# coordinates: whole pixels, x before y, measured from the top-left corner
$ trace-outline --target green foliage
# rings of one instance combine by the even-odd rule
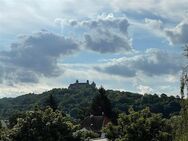
[[[99,94],[96,95],[92,102],[91,107],[91,113],[94,115],[101,115],[103,114],[108,117],[111,118],[112,114],[112,108],[111,103],[106,94],[106,93],[105,89],[101,87],[99,90]]]
[[[179,116],[178,117],[174,117],[171,119],[174,123],[174,129],[176,129],[175,132],[175,141],[187,141],[188,139],[188,100],[183,100],[182,103],[182,109]]]
[[[53,96],[51,93],[44,103],[45,106],[49,106],[50,107],[55,111],[56,110],[58,105],[57,104],[56,100]]]
[[[6,98],[0,99],[0,119],[7,119],[13,114],[26,111],[31,110],[37,105],[41,107],[46,107],[46,101],[52,95],[59,110],[65,112],[63,113],[69,114],[75,118],[79,120],[83,120],[87,116],[90,114],[90,106],[94,98],[99,95],[99,91],[92,87],[81,87],[78,89],[53,89],[49,91],[45,92],[41,94],[29,94],[21,96],[14,98]],[[150,107],[151,112],[158,113],[162,113],[163,116],[168,118],[172,115],[177,115],[181,108],[180,103],[180,99],[172,96],[170,97],[164,95],[164,94],[160,96],[147,94],[143,96],[139,94],[128,92],[123,92],[111,90],[106,90],[106,95],[111,102],[111,105],[113,105],[113,109],[111,109],[117,113],[125,112],[128,113],[128,108],[133,107],[135,111],[141,110],[147,107]]]
[[[13,141],[45,141],[43,140],[50,141],[69,141],[73,140],[72,132],[73,130],[73,126],[69,120],[67,120],[67,118],[62,116],[61,112],[57,111],[54,112],[51,108],[48,108],[43,111],[39,109],[38,109],[34,111],[30,111],[26,112],[26,116],[23,118],[19,118],[17,124],[12,128],[10,133],[9,136],[12,140]]]
[[[104,131],[107,135],[107,137],[113,140],[120,141],[142,141],[140,140],[147,141],[170,141],[172,140],[171,127],[165,119],[164,120],[160,114],[154,114],[150,112],[149,108],[147,108],[136,113],[132,108],[131,110],[130,108],[129,113],[128,115],[124,114],[125,113],[119,115],[118,122],[118,124],[116,125],[109,124],[108,126],[103,129]]]
[[[88,140],[92,138],[98,138],[99,136],[99,134],[92,131],[84,130],[77,130],[74,134],[74,136],[82,141],[84,141]]]
[[[136,102],[133,106],[134,109],[137,110],[141,110],[146,107],[149,107],[151,111],[151,112],[156,113],[162,113],[163,116],[167,118],[168,118],[173,114],[177,115],[181,109],[180,100],[179,98],[176,98],[172,96],[169,97],[165,94],[161,94],[160,98],[157,94],[153,95],[145,94],[143,97],[136,101]]]
[[[3,141],[12,141],[9,137],[9,130],[7,129],[1,128],[0,131],[0,140]]]
[[[9,124],[9,129],[0,128],[0,140],[5,141],[29,141],[33,140],[37,141],[44,140],[51,141],[55,140],[59,141],[74,140],[82,140],[99,137],[99,134],[90,131],[80,130],[79,126],[75,122],[83,120],[91,111],[95,115],[101,115],[103,111],[105,115],[111,118],[112,122],[117,124],[110,123],[104,130],[109,138],[118,141],[120,140],[125,141],[172,141],[172,135],[176,136],[176,141],[187,141],[188,133],[187,123],[188,117],[187,110],[181,112],[181,115],[178,117],[181,106],[180,105],[180,98],[171,96],[169,97],[163,93],[161,96],[148,94],[142,95],[134,93],[109,90],[99,89],[99,90],[92,87],[81,87],[78,89],[56,89],[36,95],[34,94],[29,94],[14,98],[6,98],[0,99],[0,117],[5,119],[9,118],[10,126]],[[117,123],[112,121],[116,118],[115,114],[119,115]],[[46,106],[50,106],[50,108],[45,109]],[[176,131],[172,131],[172,129],[179,129]],[[72,117],[76,120],[73,123]],[[36,108],[36,105],[42,109]],[[71,117],[64,115],[66,114],[71,116]],[[155,113],[162,113],[160,114],[153,114]],[[172,117],[170,120],[166,119]]]
[[[17,123],[17,119],[20,118],[25,118],[26,116],[26,114],[22,112],[19,112],[15,113],[9,117],[9,128],[13,128]]]

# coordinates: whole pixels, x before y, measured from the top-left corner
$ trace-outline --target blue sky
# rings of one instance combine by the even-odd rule
[[[143,93],[159,94],[166,93],[169,95],[179,95],[179,79],[182,68],[186,65],[186,59],[182,56],[183,51],[182,47],[188,43],[188,0],[183,0],[179,1],[175,0],[145,0],[141,1],[135,0],[52,0],[0,0],[0,93],[0,97],[13,97],[31,92],[38,93],[57,87],[67,87],[70,83],[74,83],[77,79],[84,83],[88,78],[88,80],[97,82],[97,86],[103,85],[107,89],[113,89]]]

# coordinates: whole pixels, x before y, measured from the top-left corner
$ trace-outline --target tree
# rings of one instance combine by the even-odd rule
[[[52,94],[50,94],[48,98],[46,100],[44,104],[46,105],[44,106],[49,106],[50,107],[55,111],[57,108],[58,107],[56,99],[54,98]]]
[[[23,112],[17,112],[15,113],[9,117],[9,128],[13,128],[17,123],[17,119],[22,118],[23,118],[27,115]]]
[[[118,122],[118,124],[116,125],[109,124],[108,126],[103,129],[104,131],[107,135],[107,137],[113,140],[120,141],[170,141],[172,140],[172,136],[171,132],[172,128],[171,127],[165,119],[164,120],[160,114],[154,114],[150,112],[149,108],[146,108],[146,109],[136,112],[132,109],[129,110],[129,114],[127,115],[123,113],[119,115]]]
[[[13,141],[60,141],[70,141],[74,140],[72,133],[73,131],[73,124],[69,121],[68,121],[66,117],[62,116],[62,115],[59,111],[55,111],[55,112],[50,108],[48,108],[43,111],[39,109],[32,111],[26,112],[26,116],[23,118],[19,118],[17,123],[13,128],[10,133],[9,136],[12,140]]]
[[[175,132],[175,141],[187,141],[188,139],[188,100],[182,100],[182,109],[179,116],[173,117],[172,120],[174,124],[172,125],[174,125],[174,129],[176,129]]]
[[[94,98],[91,105],[91,113],[94,115],[104,115],[110,118],[112,117],[112,108],[111,103],[107,96],[106,95],[106,91],[102,86],[99,90],[99,94],[96,96]]]
[[[0,131],[0,141],[12,141],[9,137],[9,129],[7,129],[1,128]]]
[[[99,134],[92,131],[86,130],[77,130],[74,134],[74,136],[82,141],[86,141],[90,139],[88,138],[98,138],[101,136]]]
[[[186,88],[188,90],[188,65],[183,69],[182,74],[180,78],[180,90],[182,101],[180,116],[178,117],[176,117],[176,122],[178,126],[176,127],[175,138],[176,141],[187,141],[188,139],[188,121],[187,123],[188,119],[188,99],[185,100],[184,97],[185,96],[184,93],[184,88]],[[184,47],[184,55],[185,55],[187,59],[188,57],[188,45],[187,43]],[[188,95],[188,91],[187,92]]]

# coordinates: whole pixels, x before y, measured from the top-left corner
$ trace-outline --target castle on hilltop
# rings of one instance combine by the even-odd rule
[[[80,83],[77,79],[76,82],[72,84],[69,85],[68,89],[77,89],[85,87],[87,88],[92,87],[92,88],[96,88],[96,86],[95,82],[93,82],[90,84],[88,79],[85,83]]]

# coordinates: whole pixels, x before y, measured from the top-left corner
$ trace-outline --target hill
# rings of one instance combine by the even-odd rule
[[[83,85],[82,87],[72,89],[62,88],[56,88],[49,91],[44,92],[41,94],[28,94],[16,97],[17,98],[4,98],[0,99],[0,119],[6,119],[15,113],[22,111],[33,110],[36,105],[44,107],[46,99],[52,94],[55,99],[59,110],[64,112],[64,113],[69,114],[74,118],[78,119],[82,119],[89,114],[90,105],[93,99],[98,93],[98,89],[94,87],[87,87]],[[150,106],[151,112],[157,113],[161,113],[164,117],[168,118],[172,114],[178,114],[181,108],[180,103],[180,98],[176,98],[173,96],[167,96],[166,94],[162,94],[159,96],[155,94],[154,95],[148,94],[143,95],[135,93],[111,90],[107,90],[107,96],[111,101],[114,111],[118,113],[123,112],[127,112],[130,107],[134,108],[136,110],[140,110]]]

